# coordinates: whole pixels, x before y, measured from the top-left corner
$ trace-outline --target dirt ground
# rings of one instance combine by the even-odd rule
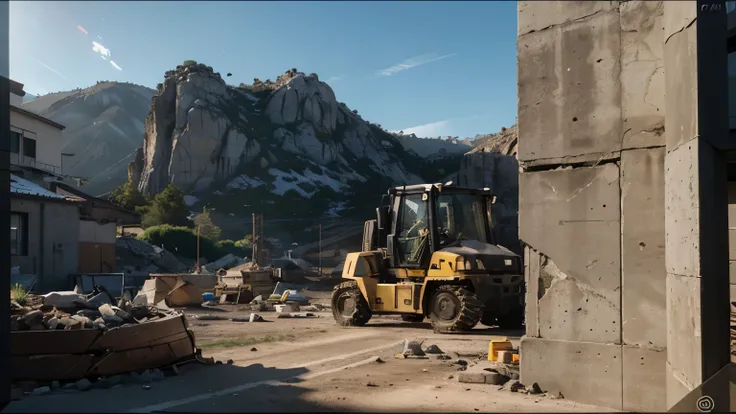
[[[187,320],[204,355],[222,361],[232,360],[232,364],[211,365],[189,364],[182,367],[180,375],[142,389],[141,385],[129,384],[112,389],[91,390],[84,393],[53,393],[44,396],[30,397],[11,403],[3,412],[107,412],[114,406],[116,412],[326,412],[344,411],[365,412],[602,412],[611,410],[542,395],[527,395],[502,391],[496,386],[481,384],[465,384],[457,381],[459,365],[452,363],[460,358],[473,363],[483,358],[491,339],[507,337],[517,346],[521,332],[502,331],[480,325],[468,334],[441,335],[433,333],[428,323],[405,323],[394,317],[374,317],[366,327],[344,328],[336,325],[330,312],[317,312],[313,319],[279,319],[274,312],[260,312],[266,322],[236,322],[229,320],[199,320],[200,315],[216,315],[229,318],[248,315],[250,311],[247,306],[218,306],[217,309],[186,309]],[[394,358],[405,339],[424,341],[424,345],[437,344],[452,360],[434,358],[414,360]]]

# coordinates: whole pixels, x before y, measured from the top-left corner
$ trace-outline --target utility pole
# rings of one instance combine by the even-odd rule
[[[322,276],[322,224],[319,224],[319,274],[321,278]]]

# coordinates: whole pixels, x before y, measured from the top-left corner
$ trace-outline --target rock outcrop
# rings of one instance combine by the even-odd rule
[[[145,194],[156,194],[171,182],[187,192],[202,192],[224,183],[231,189],[263,187],[281,195],[289,191],[309,198],[323,186],[338,191],[356,182],[366,183],[374,176],[381,176],[397,183],[410,183],[422,180],[406,166],[403,156],[412,157],[391,134],[363,120],[344,104],[338,102],[331,88],[314,75],[308,76],[293,70],[279,77],[276,83],[230,86],[210,67],[192,62],[168,72],[153,99],[150,113],[145,122],[145,135],[140,158],[130,166],[130,179],[137,179],[139,189]]]

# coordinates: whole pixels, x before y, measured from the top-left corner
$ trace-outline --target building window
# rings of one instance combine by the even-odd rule
[[[12,212],[10,215],[10,229],[11,255],[20,256],[27,256],[28,252],[28,215],[25,213],[18,213]]]
[[[19,154],[20,152],[21,134],[17,132],[11,130],[10,135],[10,149],[11,153]]]
[[[34,139],[24,137],[23,140],[23,156],[25,157],[36,158],[36,140]]]

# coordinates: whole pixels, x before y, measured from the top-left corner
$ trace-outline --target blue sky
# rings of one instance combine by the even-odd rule
[[[335,90],[337,98],[369,120],[390,129],[414,132],[421,136],[455,135],[463,137],[497,131],[516,122],[516,2],[180,2],[136,2],[88,1],[81,2],[13,1],[10,7],[10,77],[25,84],[27,93],[39,94],[89,86],[100,80],[126,81],[153,87],[163,80],[164,73],[189,58],[208,64],[223,75],[230,72],[229,84],[251,83],[254,77],[275,80],[276,76],[293,67],[306,73],[315,72]]]

